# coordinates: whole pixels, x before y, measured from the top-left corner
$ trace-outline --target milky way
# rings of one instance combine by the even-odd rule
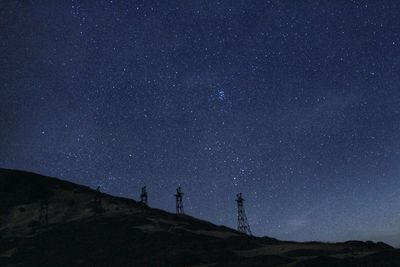
[[[150,206],[174,211],[174,193],[177,186],[183,186],[185,211],[189,214],[219,224],[236,227],[235,194],[243,192],[247,215],[254,234],[293,240],[321,240],[334,241],[352,239],[382,240],[400,246],[400,116],[399,112],[400,94],[400,3],[394,1],[252,1],[2,1],[0,12],[0,167],[21,169],[58,177],[93,187],[99,186],[107,193],[138,199],[141,187],[147,185]]]

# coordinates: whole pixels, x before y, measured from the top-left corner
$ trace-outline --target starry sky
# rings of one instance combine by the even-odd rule
[[[150,205],[173,212],[175,187],[182,186],[186,214],[236,228],[236,193],[243,192],[247,215],[253,234],[288,240],[312,240],[339,241],[351,239],[382,240],[400,246],[400,75],[400,3],[395,1],[202,1],[0,1],[0,167],[32,171],[95,187],[101,185],[102,191],[115,195],[138,199],[141,186],[147,185]]]

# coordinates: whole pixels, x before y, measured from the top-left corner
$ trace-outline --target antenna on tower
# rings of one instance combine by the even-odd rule
[[[176,190],[176,195],[175,193],[176,201],[176,214],[184,214],[183,206],[183,202],[182,200],[183,194],[181,190],[181,189],[180,185]]]
[[[141,202],[147,206],[148,204],[148,197],[147,193],[146,186],[143,186],[141,190],[141,194],[140,196]]]
[[[252,235],[245,212],[245,210],[243,204],[244,200],[242,196],[242,193],[238,193],[236,199],[238,211],[238,224],[237,229],[238,231],[248,235]]]

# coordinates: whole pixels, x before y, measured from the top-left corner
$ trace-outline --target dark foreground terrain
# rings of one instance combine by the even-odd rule
[[[326,243],[312,242],[306,243],[286,242],[266,237],[252,237],[243,235],[229,228],[216,225],[184,215],[180,216],[156,209],[146,207],[135,201],[99,193],[87,187],[60,180],[31,173],[0,169],[0,266],[400,266],[400,251],[382,243],[351,241],[340,243]],[[48,226],[44,216],[40,217],[40,213],[44,214],[48,202]],[[95,204],[101,196],[101,207]]]

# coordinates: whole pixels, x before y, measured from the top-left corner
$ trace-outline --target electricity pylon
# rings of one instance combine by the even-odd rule
[[[181,189],[180,185],[176,190],[176,195],[175,193],[176,201],[176,214],[184,214],[183,203],[183,199],[182,201],[183,195],[183,194],[181,190]]]
[[[240,194],[237,194],[237,199],[236,199],[238,211],[238,222],[237,229],[238,231],[248,235],[252,235],[250,227],[246,216],[245,211],[243,204],[244,200],[242,196],[242,193],[238,193]]]
[[[148,197],[147,193],[146,186],[143,186],[141,192],[140,198],[142,203],[146,205],[147,207],[148,203]]]

